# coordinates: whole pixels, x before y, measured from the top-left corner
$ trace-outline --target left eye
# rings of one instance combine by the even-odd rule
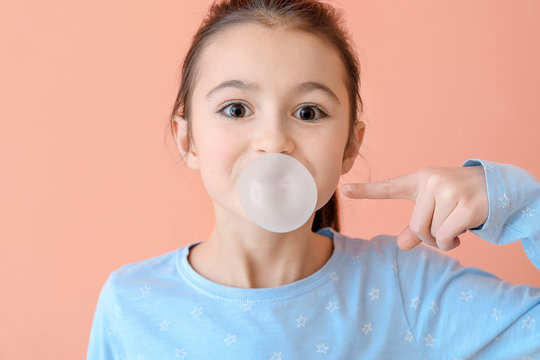
[[[309,122],[315,122],[324,117],[328,116],[326,113],[316,106],[314,105],[310,105],[308,106],[304,106],[299,109],[294,113],[299,115],[301,120]]]

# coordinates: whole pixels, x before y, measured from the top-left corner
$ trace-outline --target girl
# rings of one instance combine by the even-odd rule
[[[214,3],[195,36],[183,64],[181,85],[171,118],[173,134],[188,166],[200,171],[204,185],[214,204],[215,226],[210,238],[157,257],[127,265],[111,273],[100,294],[90,335],[88,359],[409,359],[540,359],[540,288],[511,284],[479,269],[462,267],[457,261],[425,246],[415,246],[422,242],[446,251],[459,245],[459,235],[468,229],[489,242],[500,244],[521,240],[530,260],[540,269],[540,184],[531,174],[514,166],[470,158],[457,168],[425,168],[408,175],[372,184],[355,184],[343,194],[353,198],[407,198],[416,202],[410,224],[399,236],[379,235],[370,240],[352,239],[340,233],[335,192],[340,176],[351,170],[363,139],[366,124],[357,118],[362,111],[358,62],[335,9],[317,0],[231,0]],[[317,185],[317,209],[306,224],[288,233],[274,233],[257,226],[244,212],[237,196],[236,181],[242,169],[252,160],[266,153],[283,153],[301,162],[311,173]]]

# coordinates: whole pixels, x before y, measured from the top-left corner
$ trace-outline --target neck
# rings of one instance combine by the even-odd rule
[[[239,218],[232,219],[226,211],[216,207],[216,224],[208,240],[192,248],[188,259],[192,267],[203,276],[210,280],[223,285],[242,288],[264,288],[280,286],[302,279],[312,274],[322,267],[329,259],[333,251],[333,242],[328,237],[311,232],[311,226],[315,215],[300,228],[288,233],[274,233],[261,228],[252,222]]]

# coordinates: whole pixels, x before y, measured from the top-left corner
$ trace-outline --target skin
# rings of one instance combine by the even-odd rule
[[[258,227],[244,212],[238,198],[236,184],[241,171],[253,159],[265,153],[283,153],[300,161],[311,173],[317,185],[318,198],[316,209],[320,209],[330,198],[337,187],[340,176],[351,169],[364,135],[365,124],[359,121],[354,128],[354,140],[349,148],[345,149],[348,137],[349,115],[348,93],[345,84],[345,70],[337,52],[312,35],[282,28],[271,29],[252,23],[232,27],[219,34],[203,51],[198,72],[198,80],[192,94],[192,143],[188,152],[185,119],[177,118],[174,124],[179,148],[184,154],[189,167],[200,171],[204,187],[213,201],[216,223],[209,238],[193,248],[188,259],[193,268],[203,276],[220,284],[244,288],[275,287],[305,278],[320,269],[329,259],[333,250],[332,240],[311,231],[315,213],[305,225],[289,233],[274,233]],[[207,99],[207,93],[221,82],[234,79],[258,84],[258,91],[234,88],[224,88]],[[220,106],[232,100],[245,102],[244,117],[226,118],[218,114]],[[314,81],[325,85],[337,96],[339,103],[334,101],[321,90],[295,94],[293,90],[299,83]],[[321,113],[314,109],[313,104],[317,105],[328,115],[315,122],[306,121],[298,111],[305,107],[312,109],[318,118]],[[227,108],[222,113],[230,115],[232,108]]]

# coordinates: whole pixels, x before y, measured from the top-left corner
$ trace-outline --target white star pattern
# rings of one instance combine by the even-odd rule
[[[165,331],[169,330],[168,329],[168,327],[170,323],[168,320],[164,319],[160,324],[159,322],[160,328],[160,332]]]
[[[429,335],[425,338],[424,339],[426,342],[426,347],[430,347],[433,348],[434,346],[435,339],[433,338],[431,334],[427,334]]]
[[[425,251],[421,251],[421,252],[420,256],[424,259],[428,258],[427,257],[427,252]]]
[[[404,339],[404,340],[408,342],[412,342],[413,338],[412,332],[408,330],[407,331],[406,335]]]
[[[108,336],[112,336],[114,334],[115,330],[113,326],[114,325],[109,325],[106,331]]]
[[[187,354],[184,350],[184,348],[180,349],[175,349],[175,358],[181,358],[179,359],[184,360]]]
[[[529,356],[524,357],[526,356],[524,356],[520,358],[522,359],[520,360],[532,360],[534,359]]]
[[[226,342],[227,346],[228,346],[232,343],[236,342],[236,338],[237,336],[236,334],[232,335],[228,334],[226,339],[225,337],[224,341]]]
[[[190,312],[194,317],[195,318],[196,318],[200,315],[202,315],[202,311],[203,307],[200,307],[194,306],[193,310]]]
[[[145,286],[140,288],[141,295],[145,297],[150,296],[150,292],[151,288],[149,285],[145,285]]]
[[[530,209],[528,206],[525,210],[521,210],[522,216],[523,217],[528,216],[532,217],[533,215],[533,211],[534,213],[535,209]]]
[[[362,331],[366,336],[370,331],[373,331],[371,324],[372,323],[366,323],[368,324],[363,324]]]
[[[472,297],[473,299],[472,292],[470,291],[466,291],[468,292],[462,292],[461,295],[462,293],[460,300],[468,302]]]
[[[500,197],[499,199],[502,204],[502,208],[509,208],[510,206],[510,202],[511,198],[507,196],[506,192],[501,199]]]
[[[439,308],[436,302],[432,301],[431,303],[430,310],[432,310],[433,314],[436,314],[438,312]]]
[[[417,308],[421,301],[420,302],[419,296],[416,296],[416,297],[412,299],[410,306],[411,307],[413,307],[414,309],[418,309]]]
[[[330,301],[327,306],[326,309],[329,310],[330,313],[339,308],[337,305],[337,301]]]
[[[252,311],[252,307],[254,303],[255,302],[251,300],[247,300],[246,303],[244,303],[242,304],[244,313],[245,312],[248,311]]]
[[[395,272],[397,272],[397,264],[398,263],[394,262],[390,265],[391,267],[394,271]]]
[[[119,306],[115,306],[114,310],[114,314],[116,318],[119,318],[121,314],[121,308]]]
[[[502,319],[503,315],[502,317],[502,310],[499,310],[495,308],[493,310],[492,318],[493,316],[495,320],[496,320]]]
[[[522,328],[524,328],[526,327],[530,329],[533,324],[536,321],[529,316],[527,318],[522,320]]]
[[[529,248],[527,248],[525,252],[526,252],[526,253],[529,258],[534,259],[536,256],[536,254],[534,250]]]
[[[297,327],[304,327],[305,329],[305,323],[307,319],[307,318],[302,315],[300,315],[300,317],[296,319],[297,325]]]
[[[380,289],[376,289],[372,288],[370,293],[369,294],[372,301],[376,299],[380,299],[379,298]]]
[[[169,266],[163,270],[162,273],[165,274],[170,274],[174,269],[174,267],[173,266]]]
[[[139,353],[137,356],[137,360],[144,360],[145,358],[145,356]]]
[[[271,358],[269,359],[272,360],[282,360],[281,357],[281,352],[278,353],[274,352],[273,353],[273,354]]]
[[[332,272],[330,275],[331,279],[337,282],[338,280],[339,282],[339,278],[337,274],[335,273],[337,272]]]
[[[329,348],[329,347],[324,345],[324,343],[316,345],[317,349],[316,353],[317,352],[318,352],[326,354]]]

